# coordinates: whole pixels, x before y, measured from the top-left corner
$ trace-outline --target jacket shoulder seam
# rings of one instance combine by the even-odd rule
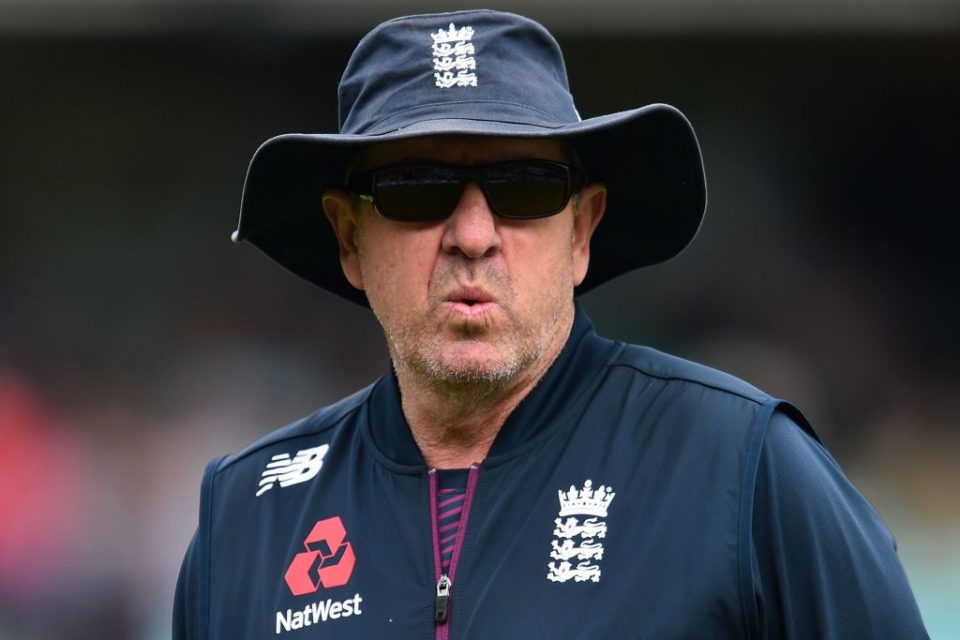
[[[744,399],[758,406],[762,406],[773,397],[757,389],[752,390],[752,394],[747,392],[734,389],[730,387],[708,382],[693,376],[653,372],[635,363],[621,361],[611,363],[609,367],[623,367],[631,369],[649,377],[667,381],[685,382]]]

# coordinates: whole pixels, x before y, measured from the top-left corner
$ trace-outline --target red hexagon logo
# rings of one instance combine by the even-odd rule
[[[345,541],[347,532],[340,518],[335,516],[317,522],[304,541],[305,551],[296,555],[285,573],[285,580],[293,595],[297,596],[315,593],[320,587],[329,588],[346,585],[349,580],[355,564],[355,556],[350,542]]]

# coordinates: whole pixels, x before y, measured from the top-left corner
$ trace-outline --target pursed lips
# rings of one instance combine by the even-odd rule
[[[488,313],[497,306],[495,298],[483,288],[474,286],[456,287],[446,296],[442,305],[455,314],[464,318],[478,318]]]

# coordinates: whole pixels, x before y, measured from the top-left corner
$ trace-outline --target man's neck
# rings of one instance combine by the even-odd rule
[[[403,412],[427,466],[441,469],[468,468],[471,464],[481,462],[487,455],[497,435],[510,415],[539,382],[559,355],[568,338],[572,327],[571,322],[541,357],[507,383],[438,384],[431,380],[425,380],[412,371],[396,368]]]

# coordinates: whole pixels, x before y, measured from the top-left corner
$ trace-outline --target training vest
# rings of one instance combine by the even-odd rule
[[[546,375],[508,418],[486,458],[470,469],[450,570],[441,572],[436,518],[437,472],[426,467],[403,415],[396,378],[391,372],[365,389],[268,436],[238,454],[214,460],[203,475],[199,525],[182,566],[175,602],[174,638],[196,640],[363,638],[383,639],[730,638],[927,638],[890,535],[877,514],[845,477],[797,410],[726,374],[652,350],[598,337],[579,304],[570,339]]]

